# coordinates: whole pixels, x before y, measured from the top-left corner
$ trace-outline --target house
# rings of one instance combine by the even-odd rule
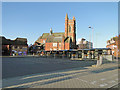
[[[115,37],[114,37],[107,41],[107,43],[106,47],[111,49],[112,51],[112,56],[113,54],[116,58],[117,56],[120,57],[120,35],[119,35]]]
[[[26,55],[27,53],[27,46],[28,48],[27,39],[25,38],[17,38],[14,40],[6,39],[6,38],[2,36],[0,37],[2,41],[2,55],[12,55],[12,54],[16,55],[14,54],[19,55],[23,54]]]

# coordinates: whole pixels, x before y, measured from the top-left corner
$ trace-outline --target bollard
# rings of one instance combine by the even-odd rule
[[[100,59],[100,65],[102,65],[103,57],[101,54]]]
[[[82,51],[82,59],[86,58],[84,57],[84,53]]]
[[[73,59],[74,58],[73,55],[73,53],[71,58]]]
[[[102,64],[102,58],[103,60],[102,54],[99,59],[98,61],[97,59],[97,66],[103,65]]]
[[[101,55],[99,59],[97,60],[97,64],[96,65],[92,65],[92,67],[97,67],[101,65],[102,65],[103,56]]]
[[[65,54],[62,54],[62,58],[64,59],[65,58]]]
[[[54,54],[54,60],[55,58],[55,52]]]

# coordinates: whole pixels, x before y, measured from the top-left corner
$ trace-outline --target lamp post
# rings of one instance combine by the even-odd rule
[[[93,43],[93,31],[94,31],[93,27],[89,26],[88,28],[92,29],[92,42],[90,43]]]

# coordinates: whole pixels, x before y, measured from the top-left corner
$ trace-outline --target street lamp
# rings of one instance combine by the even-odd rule
[[[89,26],[88,28],[92,29],[92,42],[90,43],[93,43],[93,31],[94,31],[93,27]]]

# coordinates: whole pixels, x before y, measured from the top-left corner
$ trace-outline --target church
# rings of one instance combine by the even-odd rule
[[[42,36],[39,37],[38,40],[35,41],[34,45],[39,45],[44,46],[45,51],[61,50],[67,50],[76,48],[76,21],[74,16],[73,15],[73,19],[69,19],[67,14],[66,13],[65,22],[65,32],[63,32],[53,33],[53,32],[52,28],[51,28],[49,33],[43,33]]]

